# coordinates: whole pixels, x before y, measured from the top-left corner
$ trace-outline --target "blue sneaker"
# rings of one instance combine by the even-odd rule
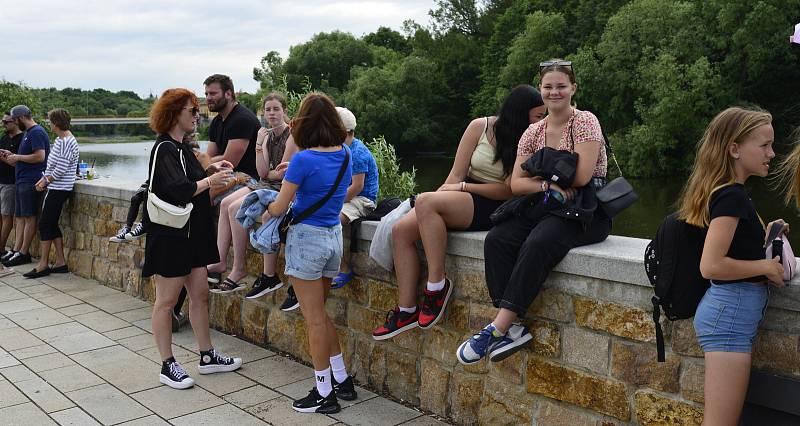
[[[457,350],[456,354],[460,363],[464,365],[470,365],[478,362],[490,352],[495,345],[504,338],[495,328],[491,323],[469,339],[461,344]]]
[[[351,282],[355,275],[352,270],[346,273],[344,272],[339,272],[336,277],[332,280],[331,285],[331,289],[338,289],[343,287],[350,282]]]
[[[519,323],[513,323],[506,334],[495,344],[489,350],[489,357],[492,362],[497,362],[509,357],[524,347],[524,345],[533,339],[527,327]]]

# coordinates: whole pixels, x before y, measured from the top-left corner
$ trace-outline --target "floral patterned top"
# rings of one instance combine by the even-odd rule
[[[576,145],[593,141],[600,141],[601,145],[596,165],[592,177],[605,177],[607,170],[607,156],[601,127],[595,115],[588,111],[573,109],[573,113],[563,131],[559,142],[558,150],[572,151],[572,140]],[[528,127],[521,137],[518,146],[517,156],[529,156],[546,146],[545,136],[547,127],[548,117]]]

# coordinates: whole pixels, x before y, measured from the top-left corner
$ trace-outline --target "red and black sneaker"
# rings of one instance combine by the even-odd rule
[[[424,292],[422,307],[419,317],[419,328],[428,329],[434,326],[441,318],[444,312],[452,291],[452,282],[446,277],[444,289],[437,291],[430,291],[426,289]]]
[[[399,307],[395,306],[392,310],[388,311],[385,324],[377,328],[373,332],[373,338],[376,340],[383,340],[391,338],[402,332],[409,330],[418,326],[418,322],[420,315],[420,310],[418,309],[413,313],[400,312]]]

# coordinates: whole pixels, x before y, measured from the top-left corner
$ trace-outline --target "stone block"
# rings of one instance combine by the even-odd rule
[[[446,367],[453,367],[457,362],[455,354],[456,348],[469,336],[464,334],[438,327],[426,331],[423,337],[422,352],[423,356],[429,357],[439,362]]]
[[[245,299],[242,305],[242,336],[247,340],[257,344],[262,345],[266,343],[267,318],[269,313],[265,305],[259,302]]]
[[[556,290],[548,289],[543,289],[535,299],[528,312],[532,316],[545,318],[563,322],[570,322],[575,318],[575,313],[571,296],[565,293]]]
[[[612,345],[612,377],[637,386],[646,386],[653,389],[671,393],[677,393],[679,389],[680,369],[681,362],[680,357],[672,353],[667,354],[665,362],[661,363],[657,361],[657,354],[654,346],[641,344],[631,344],[615,341]]]
[[[105,285],[109,284],[108,276],[109,274],[110,262],[106,259],[99,257],[94,257],[92,264],[92,278],[96,280]]]
[[[326,302],[325,307],[328,314],[332,322],[336,325],[343,326],[347,324],[347,300],[339,298],[335,298],[331,297]]]
[[[680,379],[681,395],[683,398],[700,403],[704,403],[704,363],[695,360],[687,359],[683,363],[683,372]]]
[[[761,329],[758,333],[753,350],[753,364],[755,368],[770,371],[784,375],[800,377],[800,336],[797,335],[765,330]]]
[[[368,378],[368,384],[375,390],[379,392],[384,391],[385,387],[384,386],[387,375],[387,366],[386,355],[387,351],[397,350],[384,343],[376,343],[372,348],[370,355]]]
[[[482,303],[491,300],[485,280],[485,276],[483,270],[472,270],[467,269],[463,270],[451,270],[450,277],[453,283],[456,296],[460,299],[468,299]]]
[[[387,375],[390,379],[386,381],[385,389],[394,397],[410,403],[414,405],[419,405],[419,374],[417,370],[417,355],[413,353],[397,350],[391,350],[386,352],[386,361]]]
[[[108,259],[113,262],[118,262],[119,260],[118,252],[120,244],[114,243],[115,244],[110,244],[108,247]]]
[[[695,357],[703,357],[703,352],[698,343],[694,328],[692,319],[673,321],[670,343],[673,351],[679,354]]]
[[[576,322],[578,325],[609,333],[620,337],[647,342],[655,342],[655,329],[652,322],[652,315],[642,310],[617,304],[575,297],[573,300],[575,309]]]
[[[242,299],[238,293],[223,294],[209,293],[209,321],[211,326],[224,331],[230,334],[240,334],[241,330],[241,311]]]
[[[114,206],[112,209],[111,219],[116,222],[124,224],[127,219],[128,208],[121,206]]]
[[[368,376],[370,368],[370,359],[372,347],[375,343],[373,339],[356,334],[352,340],[354,346],[352,359],[350,367],[350,374],[354,376],[358,381],[364,383],[368,382]]]
[[[518,386],[513,386],[498,380],[491,379],[487,379],[484,385],[483,400],[480,405],[478,416],[478,423],[482,425],[505,425],[530,424],[532,419],[532,412],[534,408],[535,401],[534,397],[528,394]]]
[[[601,377],[594,376],[535,356],[530,356],[528,362],[526,373],[526,388],[528,392],[540,394],[558,400],[567,402],[627,421],[630,417],[630,410],[625,385],[621,382]]]
[[[444,369],[441,364],[430,358],[422,358],[420,361],[420,385],[419,392],[420,408],[434,413],[443,417],[447,416],[447,398],[449,390],[450,371]]]
[[[398,288],[387,283],[374,280],[369,280],[370,284],[367,291],[369,299],[368,305],[371,309],[383,312],[389,311],[398,305]]]
[[[470,331],[476,332],[485,327],[492,322],[498,313],[498,309],[489,304],[484,304],[473,301],[469,306],[469,316],[468,323]]]
[[[98,206],[97,210],[94,212],[96,217],[101,219],[108,220],[112,219],[113,211],[113,205],[109,203],[105,202],[101,202]]]
[[[462,371],[454,371],[451,376],[450,395],[450,399],[451,415],[455,423],[462,425],[473,425],[477,423],[483,392],[483,377],[476,375],[466,373]]]
[[[636,415],[638,422],[644,425],[701,425],[703,417],[703,412],[701,408],[679,401],[667,398],[648,391],[637,391],[635,395]]]
[[[451,297],[446,310],[443,323],[445,327],[459,331],[466,331],[470,330],[469,322],[470,306],[468,302]]]
[[[353,330],[364,335],[371,336],[374,329],[385,322],[385,312],[383,312],[372,310],[351,301],[348,305],[347,312],[347,325]]]
[[[70,268],[71,272],[82,277],[91,278],[92,274],[92,267],[93,257],[90,253],[83,251],[80,252],[76,251],[70,253],[71,259],[68,260],[71,266]]]
[[[82,232],[75,232],[74,235],[75,237],[74,248],[78,250],[83,250],[85,249],[85,245],[86,235]]]
[[[597,419],[602,416],[587,413],[569,405],[556,403],[551,401],[542,399],[536,403],[536,407],[534,411],[534,418],[537,425],[558,426],[599,425],[597,426],[616,425],[612,422],[602,423]]]
[[[267,342],[272,346],[282,351],[285,351],[293,354],[298,353],[298,340],[296,337],[298,333],[298,329],[305,331],[305,327],[298,319],[297,315],[288,315],[278,309],[273,309],[268,312],[267,325]]]
[[[388,285],[384,282],[373,280],[358,276],[356,276],[351,282],[341,289],[337,290],[338,296],[344,299],[360,305],[365,306],[368,304],[369,298],[368,292],[371,287]]]
[[[609,348],[610,339],[606,336],[595,333],[585,329],[574,327],[565,327],[562,331],[564,348],[563,353],[563,359],[568,364],[579,366],[585,368],[590,371],[603,375],[607,374],[608,370]]]
[[[561,352],[561,342],[559,328],[555,323],[535,320],[530,323],[530,329],[533,339],[530,345],[532,351],[537,354],[548,357],[558,357]]]
[[[488,367],[490,374],[498,379],[508,383],[517,385],[522,384],[522,378],[527,364],[528,350],[521,350],[515,354],[499,362],[489,362]]]

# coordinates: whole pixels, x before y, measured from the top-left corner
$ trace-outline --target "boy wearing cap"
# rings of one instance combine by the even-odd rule
[[[342,225],[348,224],[357,219],[367,216],[375,209],[379,188],[377,164],[369,149],[358,139],[354,138],[354,130],[356,126],[356,119],[353,113],[346,108],[336,107],[337,111],[348,133],[345,142],[350,148],[352,155],[352,183],[348,188],[343,207],[340,213],[340,220]],[[349,265],[349,250],[342,257],[338,275],[332,280],[331,288],[340,288],[350,282],[353,278],[354,274]]]
[[[6,150],[0,151],[0,155],[4,156],[7,164],[15,166],[16,191],[15,196],[15,224],[16,232],[23,232],[23,240],[20,249],[1,262],[6,266],[17,266],[32,262],[29,250],[31,243],[36,231],[36,216],[38,211],[41,192],[36,191],[35,184],[42,177],[46,167],[46,162],[50,147],[49,137],[46,131],[32,119],[31,109],[24,105],[18,105],[11,109],[10,117],[25,133],[16,154]]]

